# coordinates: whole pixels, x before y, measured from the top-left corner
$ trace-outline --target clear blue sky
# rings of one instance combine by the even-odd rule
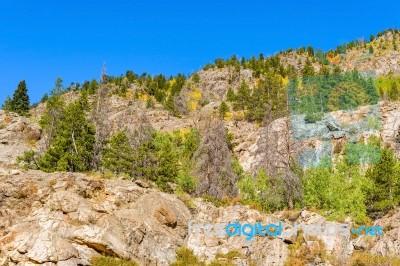
[[[73,81],[80,82],[94,78],[99,79],[103,61],[106,61],[108,75],[119,75],[130,69],[137,73],[146,72],[152,74],[163,73],[167,75],[175,74],[179,72],[190,73],[218,57],[226,58],[234,54],[247,57],[261,53],[269,55],[286,48],[309,45],[326,50],[359,37],[366,37],[390,27],[399,27],[400,4],[398,0],[386,1],[308,1],[259,1],[247,0],[159,1],[116,0],[112,1],[96,0],[72,0],[60,1],[38,0],[32,1],[2,0],[0,9],[0,103],[15,90],[19,81],[26,80],[32,103],[40,100],[41,96],[52,88],[55,80],[59,75],[67,86]]]

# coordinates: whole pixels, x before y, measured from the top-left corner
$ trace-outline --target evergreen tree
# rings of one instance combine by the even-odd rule
[[[319,74],[322,75],[329,75],[330,73],[330,68],[328,66],[324,65],[323,65],[320,70]]]
[[[369,53],[372,54],[374,53],[374,50],[371,44],[369,47]]]
[[[399,95],[399,89],[396,81],[393,79],[389,88],[388,95],[389,99],[395,101],[398,99]]]
[[[7,98],[3,104],[2,107],[3,110],[8,111],[12,111],[13,105],[12,99],[8,96],[7,97]]]
[[[87,98],[83,97],[77,101],[70,104],[66,107],[55,129],[55,138],[50,142],[50,147],[39,161],[39,166],[42,170],[50,172],[55,171],[64,171],[79,172],[89,170],[89,166],[93,155],[93,147],[95,140],[95,130],[93,125],[86,120],[86,113],[88,104],[87,102]]]
[[[174,144],[172,138],[169,134],[163,134],[161,135],[157,135],[154,140],[154,146],[155,152],[157,159],[157,164],[156,175],[150,176],[151,180],[155,181],[160,188],[165,191],[171,191],[171,188],[168,184],[176,181],[180,167],[178,159],[179,156],[177,152],[177,149]]]
[[[134,152],[132,148],[129,143],[129,139],[124,131],[119,131],[118,133],[111,137],[108,146],[105,150],[103,155],[102,162],[104,167],[117,175],[123,173],[127,174],[131,177],[133,175],[132,168],[134,161],[134,155],[133,157]]]
[[[226,101],[227,100],[229,102],[233,102],[235,99],[235,94],[232,88],[233,87],[229,87],[227,93]]]
[[[307,52],[309,56],[314,56],[314,48],[312,46],[308,46],[307,48]]]
[[[41,101],[39,102],[43,103],[47,102],[49,98],[48,94],[46,92],[41,99]]]
[[[52,90],[51,93],[52,97],[54,95],[62,95],[60,94],[64,93],[65,89],[63,83],[63,81],[61,77],[58,77],[55,82],[55,86]]]
[[[391,150],[387,149],[383,149],[381,152],[380,162],[370,167],[367,172],[367,177],[369,177],[372,181],[374,185],[369,194],[368,200],[368,204],[369,210],[372,215],[381,215],[388,210],[392,208],[400,203],[400,164],[396,158]]]
[[[371,77],[367,80],[366,84],[365,89],[369,98],[369,102],[370,104],[374,104],[378,103],[379,99],[379,95],[378,95],[376,87],[375,87],[373,79]]]
[[[222,102],[219,108],[219,114],[222,119],[225,117],[226,113],[230,111],[229,108],[229,106],[225,103],[227,102],[223,101]]]
[[[46,102],[46,109],[39,122],[39,123],[43,130],[45,139],[45,148],[48,149],[55,135],[55,131],[58,125],[58,123],[62,117],[64,113],[65,106],[64,102],[61,97],[62,92],[63,93],[62,78],[57,78],[54,89],[52,89],[50,98]]]
[[[244,111],[249,102],[251,94],[251,91],[247,83],[243,81],[241,84],[235,97],[235,101],[233,107],[236,111],[240,110]]]
[[[27,115],[30,108],[30,103],[27,89],[25,81],[24,80],[19,83],[18,87],[14,92],[12,100],[8,97],[2,107],[5,110],[15,112],[21,115]]]
[[[303,68],[301,72],[304,77],[310,76],[314,76],[315,75],[314,66],[313,68],[312,64],[309,59],[307,59]]]
[[[174,99],[174,95],[171,93],[167,98],[164,104],[164,106],[172,115],[177,116],[179,115],[179,113],[175,106]]]
[[[24,80],[19,83],[17,90],[14,93],[12,101],[12,103],[14,111],[21,115],[24,115],[28,113],[30,107],[30,103],[27,89],[25,81]]]
[[[97,91],[99,86],[96,80],[94,79],[89,83],[88,88],[88,93],[91,94],[95,94]]]

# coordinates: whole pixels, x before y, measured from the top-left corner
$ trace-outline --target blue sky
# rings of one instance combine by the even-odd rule
[[[247,57],[261,53],[269,55],[283,49],[309,45],[326,50],[359,37],[369,38],[369,36],[390,27],[399,27],[399,1],[315,1],[272,1],[232,0],[174,1],[80,0],[56,1],[40,0],[32,1],[2,0],[0,9],[0,103],[15,90],[20,80],[26,80],[32,102],[39,101],[42,95],[51,89],[57,76],[63,77],[65,86],[74,81],[78,82],[99,78],[103,62],[106,62],[108,75],[121,75],[128,69],[138,73],[163,74],[189,73],[199,70],[202,66],[218,57],[226,58],[234,54]]]

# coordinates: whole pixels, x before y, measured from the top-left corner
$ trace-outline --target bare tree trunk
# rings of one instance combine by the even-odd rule
[[[100,84],[96,97],[96,104],[92,114],[92,118],[94,125],[96,129],[94,149],[93,154],[93,158],[91,164],[92,168],[97,170],[101,170],[102,151],[109,135],[109,125],[108,116],[109,106],[107,88],[105,84]]]
[[[76,154],[78,154],[78,152],[75,140],[74,135],[75,131],[74,133],[74,130],[71,136],[72,138],[75,151]]]

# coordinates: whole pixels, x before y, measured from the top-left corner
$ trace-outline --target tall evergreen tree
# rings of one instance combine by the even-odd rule
[[[124,131],[121,131],[111,137],[108,147],[105,149],[102,160],[103,166],[107,169],[116,174],[124,173],[130,175],[128,176],[133,176],[132,168],[134,161],[133,153],[135,153],[129,143],[129,139]]]
[[[399,89],[396,81],[394,80],[393,79],[389,88],[388,95],[389,99],[395,101],[399,98]]]
[[[50,147],[40,160],[39,165],[42,170],[50,172],[55,171],[67,171],[76,172],[89,170],[89,168],[93,154],[93,147],[95,140],[95,129],[93,125],[86,120],[86,113],[88,104],[87,102],[87,98],[83,96],[77,101],[68,105],[64,111],[55,129],[55,138],[50,142]]]
[[[160,188],[165,191],[171,191],[171,187],[167,184],[170,182],[175,182],[178,175],[179,170],[180,166],[179,161],[179,155],[176,148],[170,135],[167,134],[163,135],[157,135],[154,139],[154,149],[156,156],[157,160],[156,175],[149,176],[151,180],[155,181]]]
[[[222,119],[224,118],[227,112],[229,112],[229,108],[225,101],[222,101],[222,102],[219,108],[219,113]]]
[[[28,113],[30,107],[30,103],[27,89],[25,80],[24,80],[19,83],[17,90],[14,93],[12,103],[13,101],[13,105],[14,111],[22,115],[27,114],[27,111]]]
[[[247,83],[243,81],[241,84],[235,97],[235,101],[233,107],[236,111],[240,110],[244,111],[249,102],[251,95],[251,91]]]
[[[310,76],[314,76],[315,75],[315,71],[313,66],[312,65],[310,60],[308,59],[307,59],[303,68],[301,72],[304,77]]]
[[[229,87],[227,93],[226,101],[227,100],[229,102],[233,102],[235,99],[235,94],[232,88],[233,87]]]
[[[373,181],[374,185],[373,189],[369,194],[369,203],[368,205],[370,213],[380,215],[385,214],[383,213],[392,208],[400,203],[400,164],[396,158],[391,150],[387,149],[383,149],[381,153],[380,162],[370,167],[367,172],[367,176]]]
[[[26,115],[28,112],[30,108],[30,102],[25,80],[24,80],[19,83],[18,87],[14,92],[13,97],[12,99],[8,98],[7,99],[2,108],[5,110],[15,112],[21,115]]]
[[[45,140],[45,148],[48,149],[55,135],[55,131],[57,127],[58,123],[62,117],[64,113],[65,106],[64,102],[61,97],[63,91],[62,79],[58,77],[55,83],[55,87],[51,90],[50,97],[46,102],[46,109],[39,122],[44,132]]]

